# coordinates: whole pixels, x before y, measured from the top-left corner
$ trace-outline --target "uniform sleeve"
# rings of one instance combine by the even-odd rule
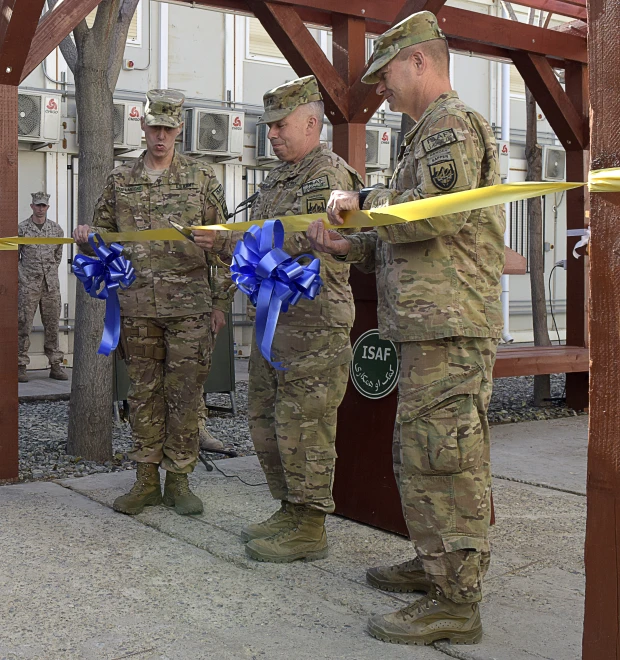
[[[416,178],[420,183],[416,188],[409,190],[381,189],[369,193],[363,208],[372,209],[477,188],[479,184],[482,156],[478,135],[462,117],[446,114],[426,129],[410,158],[410,167],[416,167]],[[378,237],[389,243],[401,243],[423,241],[442,236],[455,235],[461,230],[470,215],[468,211],[418,221],[381,227],[377,231]]]
[[[324,167],[311,173],[308,179],[300,186],[301,200],[301,214],[308,214],[325,213],[330,195],[333,190],[360,190],[363,186],[362,180],[357,173],[348,169],[340,162],[331,167]],[[298,254],[311,251],[312,247],[304,232],[297,232],[285,235],[284,250],[290,254]],[[350,233],[343,229],[343,233]]]
[[[365,273],[371,273],[375,271],[375,254],[378,236],[376,231],[369,231],[356,233],[346,236],[347,240],[352,244],[349,252],[343,260],[347,263],[353,264],[361,271]]]
[[[92,228],[93,232],[118,232],[118,226],[116,220],[116,204],[115,183],[114,178],[111,174],[107,179],[105,187],[95,206],[93,215]]]
[[[218,309],[226,313],[230,310],[234,289],[230,275],[230,268],[222,259],[229,259],[231,252],[231,236],[229,232],[217,232],[217,237],[213,250],[206,253],[206,257],[209,269],[209,279],[211,291],[213,308]],[[213,172],[208,170],[203,190],[204,194],[203,221],[205,226],[215,224],[225,224],[228,214],[223,187]]]
[[[59,267],[62,261],[63,249],[63,243],[56,246],[54,252],[54,256],[56,263],[57,267]],[[64,233],[59,224],[57,230],[57,237],[64,237]]]

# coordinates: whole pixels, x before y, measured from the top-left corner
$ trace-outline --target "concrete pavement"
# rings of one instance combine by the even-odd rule
[[[160,506],[133,518],[117,514],[109,508],[114,498],[130,486],[134,473],[105,474],[53,483],[37,483],[0,487],[0,546],[5,570],[0,573],[0,658],[56,660],[136,658],[140,660],[231,659],[307,660],[319,658],[363,660],[413,658],[438,660],[447,656],[472,660],[575,660],[580,657],[584,582],[583,563],[585,497],[565,491],[578,490],[585,478],[583,451],[586,443],[587,417],[493,427],[494,473],[502,475],[493,482],[497,521],[492,534],[494,558],[486,583],[482,613],[486,636],[478,646],[404,647],[377,642],[363,631],[369,614],[397,609],[417,596],[381,593],[365,585],[365,567],[410,558],[412,549],[406,540],[332,515],[328,522],[331,556],[318,562],[286,565],[259,564],[246,558],[238,534],[243,524],[269,514],[274,508],[254,456],[216,462],[225,475],[199,467],[190,478],[206,505],[204,515],[184,519]],[[545,487],[520,483],[544,478]]]

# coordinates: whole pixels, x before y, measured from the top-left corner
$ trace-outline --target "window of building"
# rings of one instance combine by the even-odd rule
[[[287,64],[286,59],[269,35],[258,19],[254,17],[248,17],[246,20],[246,58],[255,60],[280,64]]]
[[[139,0],[136,10],[131,20],[128,32],[127,41],[127,45],[142,46],[142,0]],[[86,21],[89,28],[93,26],[97,10],[96,8],[86,17]]]
[[[525,84],[521,76],[515,66],[511,64],[510,69],[510,93],[512,96],[525,97]]]

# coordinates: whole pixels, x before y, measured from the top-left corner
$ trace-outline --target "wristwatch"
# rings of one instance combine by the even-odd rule
[[[359,191],[359,208],[362,209],[364,205],[366,198],[370,192],[374,190],[374,188],[372,187],[365,187]]]

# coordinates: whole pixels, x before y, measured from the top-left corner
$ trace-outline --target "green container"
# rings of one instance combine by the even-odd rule
[[[226,314],[226,325],[218,334],[212,358],[211,370],[204,386],[204,393],[235,393],[234,346],[232,320],[232,314]],[[114,386],[114,401],[126,401],[129,388],[129,380],[124,362],[115,350],[113,382]],[[233,395],[230,401],[234,401]]]

